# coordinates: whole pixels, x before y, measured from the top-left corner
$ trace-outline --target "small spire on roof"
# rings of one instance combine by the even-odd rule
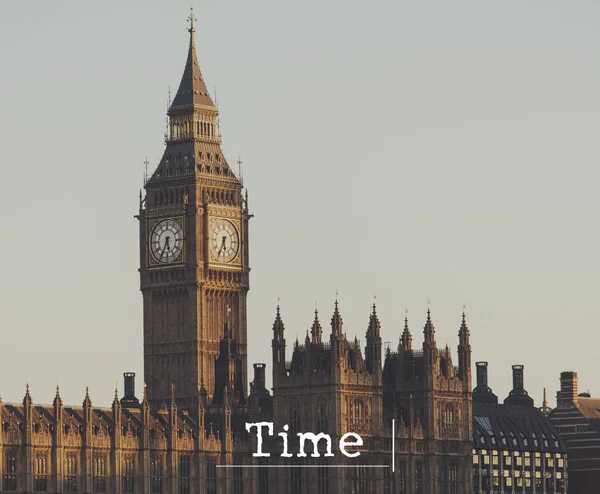
[[[431,312],[429,307],[427,311],[427,316],[426,323],[424,329],[425,343],[435,346],[435,329],[432,322],[431,317]]]
[[[343,323],[342,318],[339,312],[339,306],[337,297],[339,292],[336,290],[336,298],[335,302],[334,313],[331,320],[332,333],[338,337],[342,337],[342,331]]]
[[[315,313],[313,324],[311,330],[311,334],[313,343],[320,344],[321,344],[322,340],[322,328],[319,321],[318,316],[318,311],[316,307],[315,308],[314,315]]]
[[[405,313],[404,328],[402,333],[400,343],[401,341],[401,347],[405,350],[411,350],[412,344],[412,337],[409,329],[407,315],[408,311],[409,310],[405,309]]]

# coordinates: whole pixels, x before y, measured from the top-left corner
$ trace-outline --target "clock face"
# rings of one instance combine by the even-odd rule
[[[224,219],[217,219],[211,224],[210,237],[210,246],[213,255],[217,262],[227,263],[232,261],[237,255],[239,247],[239,235],[237,229],[231,221]]]
[[[151,234],[150,241],[151,251],[154,257],[158,262],[165,263],[170,263],[177,259],[183,248],[183,231],[179,223],[172,219],[165,219],[156,224]]]

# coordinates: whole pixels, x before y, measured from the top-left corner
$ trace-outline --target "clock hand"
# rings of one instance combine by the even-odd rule
[[[224,235],[222,238],[222,243],[220,248],[218,252],[218,256],[220,256],[222,251],[225,251],[226,249],[226,238]]]

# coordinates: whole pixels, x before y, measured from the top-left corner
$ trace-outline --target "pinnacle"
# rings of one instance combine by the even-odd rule
[[[335,304],[334,313],[331,320],[332,331],[336,334],[341,335],[342,333],[343,320],[339,312],[338,300],[336,298]]]
[[[189,48],[184,71],[179,87],[169,110],[170,112],[181,107],[188,107],[196,105],[215,107],[215,106],[209,94],[202,76],[197,58],[194,37],[193,11],[190,20],[191,26],[189,30],[190,36]]]
[[[284,329],[284,325],[281,316],[280,307],[278,303],[277,307],[275,320],[273,326],[273,330],[279,330],[283,331]]]

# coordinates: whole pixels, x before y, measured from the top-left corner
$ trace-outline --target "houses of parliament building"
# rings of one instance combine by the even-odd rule
[[[338,301],[326,318],[315,311],[310,332],[300,341],[289,341],[281,309],[277,306],[272,331],[272,391],[265,387],[266,364],[255,364],[251,384],[247,375],[247,293],[249,289],[249,222],[248,195],[222,152],[217,109],[207,89],[196,57],[193,14],[190,18],[188,55],[180,86],[168,110],[168,130],[164,154],[146,183],[139,210],[140,284],[143,300],[144,387],[136,396],[134,375],[126,372],[123,397],[116,396],[110,408],[95,407],[87,390],[81,406],[67,406],[62,402],[58,388],[52,406],[35,405],[28,388],[22,403],[0,403],[0,492],[203,494],[460,494],[474,492],[471,351],[469,331],[464,315],[458,319],[458,360],[455,366],[449,348],[438,346],[430,312],[425,315],[422,346],[413,345],[408,321],[400,333],[397,348],[383,350],[376,306],[365,316],[366,344],[362,349],[356,338],[347,338]],[[297,432],[317,431],[329,434],[335,446],[348,431],[361,436],[360,456],[351,458],[336,451],[334,457],[323,456],[325,441],[316,441],[306,457],[283,457],[278,431],[289,431],[289,451],[299,452]],[[273,422],[275,434],[265,438],[262,448],[271,457],[256,457],[258,434],[248,432],[247,423]]]

